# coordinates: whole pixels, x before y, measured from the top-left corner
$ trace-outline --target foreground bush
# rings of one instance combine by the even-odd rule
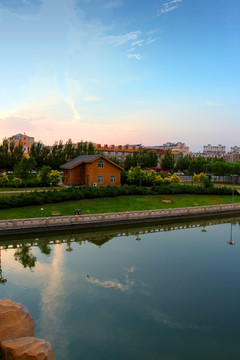
[[[154,186],[151,188],[135,186],[135,185],[128,186],[114,187],[109,186],[105,187],[92,187],[84,186],[77,188],[73,187],[61,190],[54,190],[36,191],[28,193],[23,193],[19,195],[5,196],[0,197],[0,208],[10,208],[44,204],[49,203],[54,203],[77,200],[110,197],[115,197],[123,195],[152,195],[175,194],[197,194],[220,195],[232,195],[232,190],[226,187],[216,188],[206,188],[202,186],[194,186],[186,184],[182,185],[173,183],[168,185],[163,184],[159,186]],[[240,194],[236,191],[234,191],[236,195]]]

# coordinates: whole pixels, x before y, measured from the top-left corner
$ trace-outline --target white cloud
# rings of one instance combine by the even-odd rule
[[[107,3],[107,4],[103,6],[105,9],[111,9],[118,8],[122,6],[122,1],[115,0],[117,1],[111,1]]]
[[[167,326],[171,328],[179,330],[183,330],[188,328],[194,330],[201,330],[201,328],[197,325],[193,323],[187,323],[176,320],[170,316],[166,313],[153,308],[150,308],[149,310],[149,314],[151,318],[157,322]]]
[[[138,40],[130,44],[133,46],[142,46],[142,45],[144,41],[145,40]]]
[[[219,103],[211,101],[207,101],[206,104],[206,105],[211,106],[221,106],[224,104],[220,103]]]
[[[127,54],[127,56],[129,59],[134,58],[138,60],[141,60],[143,56],[139,54]]]
[[[97,102],[101,100],[101,98],[99,96],[95,95],[91,95],[87,97],[83,100],[86,102]]]
[[[104,38],[103,39],[105,42],[109,44],[115,46],[119,46],[128,43],[129,41],[136,40],[139,36],[141,33],[141,31],[133,31],[135,32],[130,32],[123,35],[111,35]]]
[[[165,2],[162,7],[158,12],[158,16],[159,16],[166,13],[170,12],[178,8],[180,3],[183,1],[181,0],[170,0],[172,1]]]

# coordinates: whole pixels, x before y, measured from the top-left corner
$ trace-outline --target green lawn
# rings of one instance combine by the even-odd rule
[[[51,204],[47,204],[9,209],[0,209],[0,220],[7,219],[26,218],[41,217],[41,208],[44,208],[44,216],[47,217],[51,216],[51,211],[60,210],[62,215],[74,215],[74,209],[82,209],[82,214],[86,214],[115,212],[149,210],[167,208],[192,207],[193,206],[224,204],[232,203],[232,196],[226,195],[204,195],[181,194],[177,195],[161,195],[153,196],[155,195],[141,196],[124,196],[113,198],[107,198],[73,201]],[[162,200],[172,200],[171,204],[162,203]],[[235,202],[240,202],[240,196],[234,196]]]

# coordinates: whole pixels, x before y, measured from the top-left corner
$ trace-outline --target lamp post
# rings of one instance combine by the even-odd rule
[[[235,243],[236,242],[232,240],[232,221],[231,223],[230,236],[230,241],[227,242],[229,246],[230,245],[234,245]]]

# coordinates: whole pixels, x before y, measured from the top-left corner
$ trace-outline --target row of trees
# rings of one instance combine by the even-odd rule
[[[6,186],[13,185],[20,188],[23,184],[26,189],[29,178],[32,176],[32,171],[36,166],[36,162],[33,158],[29,158],[23,157],[19,163],[14,167],[14,178],[10,181],[7,175],[0,177],[0,186]],[[44,165],[40,170],[38,174],[37,173],[37,178],[34,185],[40,185],[47,186],[51,184],[56,186],[60,181],[60,172],[57,170],[52,170],[50,166]]]
[[[209,159],[205,159],[203,156],[193,157],[186,155],[184,157],[183,153],[177,160],[175,164],[174,157],[168,149],[161,163],[162,170],[172,171],[180,171],[187,175],[190,175],[204,173],[210,173],[216,176],[229,176],[232,174],[240,175],[240,162],[231,163],[227,162],[222,159],[217,158]]]
[[[149,168],[157,166],[158,160],[158,156],[157,152],[153,150],[147,151],[147,149],[143,149],[140,151],[135,151],[131,154],[128,154],[125,159],[124,164],[124,168],[125,170],[129,170],[130,168],[140,166],[140,168]]]
[[[240,162],[230,163],[226,162],[219,158],[207,159],[201,156],[193,157],[181,154],[176,163],[170,150],[167,150],[161,162],[161,169],[173,172],[181,171],[187,175],[199,174],[202,172],[206,173],[209,172],[217,176],[227,176],[233,174],[240,175]],[[37,171],[44,166],[50,166],[53,170],[58,170],[60,166],[69,160],[81,155],[87,154],[91,155],[96,153],[92,142],[80,142],[76,145],[69,139],[65,144],[61,141],[55,143],[52,147],[46,146],[39,142],[32,145],[29,156],[35,160],[35,168]],[[141,169],[156,167],[158,163],[158,155],[156,151],[152,150],[143,149],[140,151],[135,151],[131,154],[127,155],[123,165],[122,165],[117,157],[110,157],[110,160],[123,166],[125,170],[129,171],[133,167],[140,166]],[[2,145],[0,147],[0,169],[13,170],[15,166],[19,164],[24,155],[23,147],[21,143],[15,145],[13,141],[9,146],[7,140],[4,140]]]
[[[29,156],[34,159],[36,164],[35,167],[37,171],[44,166],[49,166],[53,169],[58,170],[60,166],[65,163],[69,160],[81,155],[89,154],[90,155],[95,154],[94,146],[92,142],[85,142],[81,141],[75,145],[72,142],[70,138],[65,144],[61,141],[55,143],[52,147],[44,146],[41,142],[35,143],[31,146]],[[0,169],[4,169],[10,171],[12,171],[16,165],[18,165],[21,160],[24,156],[24,152],[22,144],[15,145],[12,141],[9,146],[7,140],[4,140],[2,145],[0,147]]]

